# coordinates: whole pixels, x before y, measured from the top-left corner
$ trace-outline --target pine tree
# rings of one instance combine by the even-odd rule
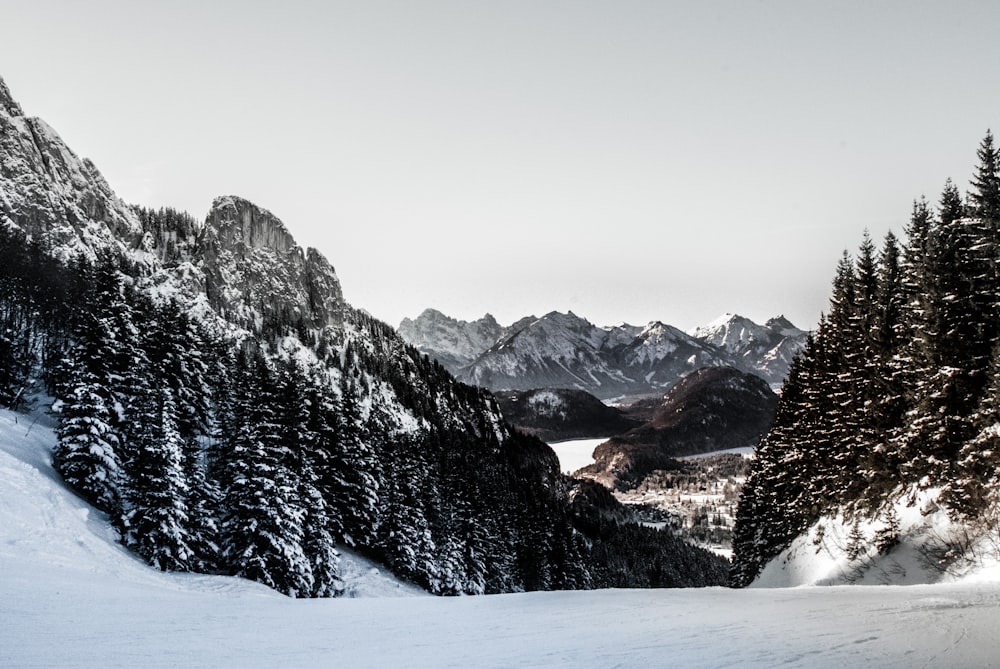
[[[120,506],[120,494],[119,481],[121,473],[120,446],[119,436],[113,426],[114,421],[104,385],[99,384],[92,373],[82,370],[74,374],[75,385],[66,398],[61,412],[57,443],[53,453],[53,464],[65,482],[85,499],[101,510],[117,513]]]
[[[990,384],[977,410],[971,419],[974,423],[977,434],[963,444],[957,456],[955,470],[949,481],[945,484],[942,496],[948,507],[969,518],[975,518],[1000,501],[996,492],[1000,489],[1000,346],[997,346],[989,371]]]
[[[772,429],[760,445],[739,503],[734,538],[733,584],[745,585],[807,526],[825,513],[886,514],[885,527],[876,532],[875,544],[883,554],[899,541],[899,521],[892,504],[913,486],[942,488],[939,498],[949,511],[973,521],[996,513],[1000,483],[1000,256],[997,212],[1000,208],[997,154],[989,133],[978,150],[979,164],[967,208],[955,184],[947,180],[935,218],[925,200],[915,201],[902,253],[893,237],[888,237],[873,272],[871,246],[866,238],[853,268],[845,257],[837,269],[829,318],[825,318],[790,372]],[[862,555],[864,542],[857,520],[848,547],[850,558]]]
[[[336,444],[325,446],[330,454],[330,468],[326,486],[335,492],[330,499],[333,515],[340,519],[341,533],[336,539],[350,546],[371,546],[374,541],[374,533],[377,523],[383,483],[381,465],[362,420],[358,395],[353,383],[345,375],[341,377],[339,413],[331,417],[336,423]]]
[[[382,504],[375,539],[376,545],[393,572],[401,577],[429,587],[440,580],[435,560],[436,548],[424,502],[428,488],[434,484],[429,474],[429,468],[416,449],[418,438],[408,435],[397,435],[386,443],[385,457],[386,463],[385,489],[381,499]]]
[[[904,457],[909,478],[918,480],[925,476],[927,483],[942,476],[954,460],[962,443],[971,436],[970,414],[981,391],[982,374],[978,371],[983,362],[981,352],[982,314],[971,291],[980,270],[973,251],[976,243],[967,219],[962,218],[961,196],[949,179],[942,194],[940,221],[932,230],[927,265],[929,282],[926,314],[923,320],[919,347],[913,356],[916,367],[911,420],[904,442]]]
[[[223,516],[221,528],[223,562],[230,573],[259,582],[291,596],[309,596],[313,590],[311,566],[303,548],[305,512],[297,495],[299,488],[297,479],[287,466],[288,457],[281,433],[282,428],[276,412],[276,381],[260,351],[256,351],[238,358],[237,394],[234,401],[230,427],[234,432],[228,435],[223,452]]]
[[[152,566],[165,571],[185,571],[195,567],[195,553],[190,544],[187,506],[188,484],[185,478],[183,444],[178,428],[178,416],[171,390],[165,386],[140,396],[132,418],[137,427],[133,432],[132,456],[126,469],[130,473],[125,487],[124,542],[148,561]]]
[[[304,369],[293,357],[280,363],[276,401],[280,431],[279,438],[282,445],[285,460],[282,464],[288,473],[290,481],[297,481],[297,488],[291,501],[302,509],[302,531],[301,546],[308,563],[308,572],[311,583],[309,595],[319,597],[333,596],[340,591],[339,558],[334,543],[334,534],[341,525],[334,523],[323,489],[323,467],[328,463],[318,440],[318,433],[313,430],[315,413],[310,400],[316,395]]]
[[[860,519],[855,518],[848,536],[848,542],[845,549],[846,556],[850,561],[854,561],[865,554],[867,541],[865,536],[860,527]]]
[[[117,519],[120,513],[122,462],[128,456],[122,452],[126,445],[122,438],[126,420],[125,407],[128,403],[129,389],[125,386],[129,371],[135,368],[138,357],[135,345],[137,334],[123,279],[112,257],[104,256],[95,267],[80,259],[75,264],[77,291],[82,295],[75,306],[71,327],[74,342],[59,374],[63,385],[58,390],[63,402],[58,443],[54,452],[54,465],[66,482],[85,498]]]
[[[978,164],[972,180],[972,189],[969,196],[972,206],[971,216],[991,222],[994,232],[996,224],[1000,222],[1000,153],[994,146],[994,139],[991,131],[988,129],[977,151]]]

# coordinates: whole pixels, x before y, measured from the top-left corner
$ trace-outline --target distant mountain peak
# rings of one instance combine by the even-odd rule
[[[804,335],[806,332],[798,328],[793,324],[783,315],[779,315],[768,320],[765,324],[766,327],[785,336],[794,337]]]

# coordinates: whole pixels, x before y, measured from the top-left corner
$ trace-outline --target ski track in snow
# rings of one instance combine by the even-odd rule
[[[994,637],[1000,621],[1000,583],[987,581],[915,586],[850,586],[773,589],[613,590],[448,598],[417,596],[418,590],[381,574],[374,565],[345,553],[344,577],[357,598],[294,601],[256,584],[234,578],[160,573],[149,568],[117,544],[105,518],[60,485],[48,461],[54,434],[41,421],[29,430],[25,417],[0,411],[0,666],[13,668],[176,667],[572,667],[978,667],[994,666],[1000,657]]]

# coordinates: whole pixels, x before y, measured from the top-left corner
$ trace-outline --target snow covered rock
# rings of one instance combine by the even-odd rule
[[[733,365],[763,378],[774,387],[780,387],[787,374],[789,365],[796,354],[804,348],[808,334],[792,325],[783,315],[770,319],[762,326],[740,315],[727,313],[710,323],[692,330],[690,334],[697,339],[717,347],[732,357]]]
[[[112,245],[137,249],[142,246],[142,228],[135,213],[115,195],[91,161],[78,157],[49,125],[40,119],[24,116],[22,109],[12,98],[5,84],[0,79],[0,223],[6,222],[50,248],[54,254],[65,259],[76,253],[92,256],[95,247]]]
[[[403,319],[398,328],[399,334],[409,343],[437,360],[447,369],[454,374],[461,368],[471,363],[484,351],[488,349],[504,335],[506,330],[499,325],[492,315],[488,314],[477,320],[471,322],[454,319],[434,309],[426,309],[415,319]]]
[[[343,321],[344,303],[340,283],[332,267],[317,250],[300,248],[280,220],[268,211],[238,197],[217,197],[209,211],[199,245],[209,298],[215,308],[228,317],[235,318],[246,324],[265,321],[302,322],[314,328],[338,325]]]
[[[504,329],[490,315],[472,323],[452,319],[430,308],[414,320],[404,319],[398,330],[407,342],[436,359],[460,380],[496,391],[560,388],[583,390],[605,400],[629,396],[660,394],[691,372],[704,367],[730,366],[759,376],[776,388],[782,384],[792,359],[803,348],[807,335],[782,317],[771,319],[763,326],[731,313],[688,333],[656,320],[643,327],[624,324],[602,328],[573,313],[552,312],[540,318],[526,317]]]

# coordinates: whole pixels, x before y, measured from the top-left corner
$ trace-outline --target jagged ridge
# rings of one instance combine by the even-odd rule
[[[605,400],[628,395],[660,394],[690,372],[703,367],[730,366],[758,375],[774,387],[781,386],[793,356],[804,346],[807,335],[780,316],[762,326],[738,315],[728,314],[709,325],[687,333],[657,320],[642,328],[626,324],[601,328],[572,313],[551,312],[540,318],[527,317],[506,328],[497,327],[492,317],[470,323],[450,318],[430,309],[414,320],[403,320],[399,332],[407,341],[438,360],[461,380],[497,391],[526,390],[543,387],[581,389]]]

